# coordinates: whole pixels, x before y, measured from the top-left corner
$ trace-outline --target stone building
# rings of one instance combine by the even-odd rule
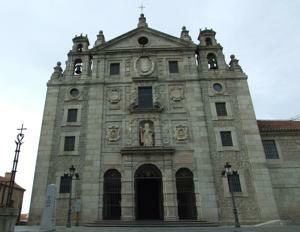
[[[232,209],[228,181],[221,176],[225,163],[229,162],[238,172],[231,187],[235,195],[241,223],[254,223],[299,214],[299,180],[294,172],[300,165],[292,160],[297,160],[298,145],[293,145],[293,149],[287,144],[296,142],[294,134],[298,135],[299,143],[299,128],[291,133],[279,134],[258,127],[247,82],[247,77],[233,54],[230,63],[226,64],[221,46],[216,40],[214,31],[210,29],[201,30],[198,39],[200,43],[196,44],[192,41],[188,30],[183,27],[179,38],[164,33],[148,27],[145,16],[141,13],[137,28],[108,41],[101,30],[94,45],[90,47],[88,37],[83,35],[73,37],[73,46],[68,55],[65,71],[61,67],[61,62],[57,63],[48,85],[33,187],[29,219],[32,224],[39,223],[43,205],[46,186],[51,183],[57,184],[57,224],[65,223],[67,213],[69,192],[72,191],[73,200],[81,199],[80,222],[85,223],[112,219],[125,221],[144,220],[163,220],[167,221],[192,220],[225,223],[233,223]],[[266,141],[277,141],[273,145],[280,145],[279,162],[267,162],[260,132]],[[64,176],[65,171],[73,164],[80,175],[79,180],[74,180],[71,189],[70,180]],[[287,169],[281,166],[285,156],[284,148],[291,152],[286,158],[291,161],[291,168]],[[287,175],[295,175],[290,184],[286,184]],[[288,201],[294,199],[295,203],[281,202],[285,199]],[[262,122],[258,125],[266,125]]]
[[[16,183],[15,182],[13,187],[12,202],[12,207],[16,209],[18,209],[18,214],[17,223],[19,223],[21,214],[23,201],[23,197],[24,193],[26,190]],[[11,173],[10,172],[6,172],[4,177],[2,176],[0,176],[0,208],[5,207],[9,190],[9,186],[11,177]]]

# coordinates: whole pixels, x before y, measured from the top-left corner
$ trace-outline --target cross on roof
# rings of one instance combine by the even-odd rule
[[[139,7],[141,11],[141,13],[143,13],[143,9],[146,8],[142,3],[140,7],[139,5]]]
[[[17,129],[18,130],[22,131],[20,132],[22,135],[23,130],[27,130],[27,128],[24,128],[22,123],[22,127]]]

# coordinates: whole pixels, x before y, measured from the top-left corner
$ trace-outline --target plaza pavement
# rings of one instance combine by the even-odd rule
[[[72,226],[71,228],[67,228],[63,226],[57,226],[56,229],[57,232],[300,232],[300,225],[286,225],[284,226],[263,226],[257,227],[249,226],[245,226],[241,228],[227,227],[219,226],[221,227],[88,227],[78,226],[80,227]],[[15,232],[39,232],[39,226],[15,226]]]

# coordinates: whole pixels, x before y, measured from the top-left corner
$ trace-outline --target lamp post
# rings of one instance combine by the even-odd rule
[[[231,195],[233,210],[234,217],[235,221],[235,227],[237,228],[241,227],[239,221],[238,214],[235,201],[234,192],[232,183],[235,176],[238,176],[238,172],[236,171],[232,171],[231,166],[227,161],[226,164],[224,166],[224,170],[222,171],[222,175],[223,177],[227,177],[228,182],[229,186],[229,190]]]
[[[75,175],[75,179],[78,180],[79,178],[79,174],[74,172],[76,171],[74,170],[76,170],[74,166],[73,165],[69,168],[69,172],[64,174],[65,179],[66,178],[69,178],[69,184],[70,188],[69,195],[69,202],[68,207],[67,222],[66,227],[70,228],[71,226],[71,215],[72,199],[72,184],[73,178]]]

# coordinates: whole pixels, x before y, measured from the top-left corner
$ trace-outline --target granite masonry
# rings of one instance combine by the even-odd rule
[[[90,46],[88,37],[82,34],[73,38],[73,46],[69,53],[64,71],[58,62],[48,83],[32,196],[29,220],[31,224],[40,224],[46,188],[50,184],[55,184],[57,188],[57,224],[66,224],[69,192],[72,191],[73,201],[80,200],[79,220],[81,224],[111,219],[124,221],[147,220],[162,220],[167,221],[194,220],[223,223],[234,223],[228,180],[221,176],[225,163],[229,162],[238,173],[231,188],[235,195],[241,223],[256,223],[280,218],[299,221],[300,209],[299,143],[300,128],[295,129],[299,122],[293,122],[295,127],[292,133],[276,133],[270,129],[267,134],[261,129],[267,121],[261,121],[258,127],[247,82],[247,77],[233,54],[230,58],[230,63],[226,64],[221,45],[216,40],[213,29],[200,30],[198,45],[192,41],[188,30],[183,27],[179,38],[164,33],[148,27],[145,16],[141,14],[136,28],[109,41],[105,40],[104,34],[101,30],[94,45]],[[73,164],[80,175],[80,180],[71,181],[64,174]],[[262,139],[266,141],[263,146]]]

